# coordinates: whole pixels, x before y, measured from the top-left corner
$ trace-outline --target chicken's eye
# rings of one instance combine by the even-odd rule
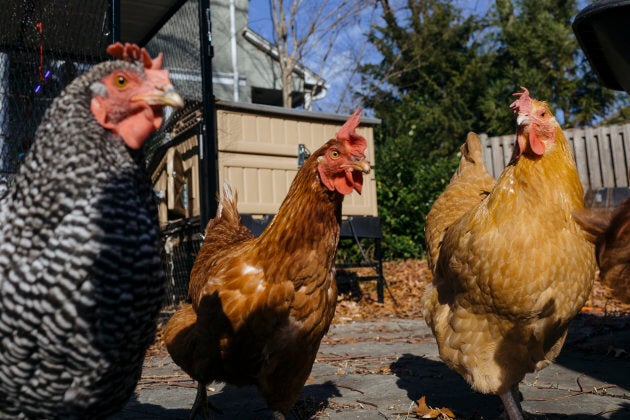
[[[338,159],[340,156],[340,152],[338,150],[334,149],[332,150],[331,151],[330,156],[334,159]]]
[[[122,75],[117,75],[114,80],[115,84],[118,88],[124,88],[127,84],[128,82],[126,78]]]

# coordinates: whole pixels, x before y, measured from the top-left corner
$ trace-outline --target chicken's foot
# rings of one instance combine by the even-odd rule
[[[507,415],[510,420],[522,420],[524,419],[521,406],[519,400],[520,394],[518,388],[518,383],[510,389],[504,393],[499,395],[504,405],[505,411]]]
[[[197,392],[196,397],[188,420],[194,420],[201,409],[201,416],[206,420],[210,420],[211,419],[209,410],[210,408],[220,414],[224,413],[208,401],[207,391],[206,388],[206,384],[198,382]]]
[[[283,413],[279,411],[273,411],[272,414],[274,420],[285,420],[285,417]]]

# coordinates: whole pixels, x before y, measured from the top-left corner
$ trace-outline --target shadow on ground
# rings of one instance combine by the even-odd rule
[[[209,401],[216,407],[221,410],[223,414],[212,413],[212,419],[273,419],[272,413],[268,408],[266,402],[254,386],[240,388],[226,385],[222,390],[210,396]],[[321,384],[305,385],[296,404],[287,417],[288,420],[299,419],[310,419],[318,412],[327,408],[331,398],[341,395],[337,387],[330,381]]]
[[[412,354],[404,354],[391,364],[390,369],[398,378],[396,383],[400,389],[404,389],[411,400],[416,401],[423,396],[427,397],[426,402],[429,406],[438,408],[446,407],[452,410],[458,417],[463,416],[467,418],[497,418],[502,413],[502,404],[498,397],[490,395],[484,395],[473,391],[460,375],[450,369],[443,363]]]
[[[191,410],[177,408],[169,409],[157,404],[142,403],[137,400],[135,394],[125,407],[123,412],[119,413],[114,417],[117,419],[134,420],[149,419],[153,419],[157,420],[162,419],[170,419],[175,420],[184,419],[188,419]]]
[[[411,400],[416,401],[423,396],[427,397],[425,402],[431,407],[439,408],[446,407],[455,413],[458,419],[497,419],[502,418],[503,406],[498,396],[490,395],[484,395],[473,390],[460,375],[450,369],[442,363],[423,357],[411,354],[404,354],[390,365],[390,369],[398,378],[396,383],[399,388],[405,390]],[[580,414],[570,415],[549,413],[538,415],[526,412],[526,419],[546,420],[567,419],[573,420],[592,419],[630,419],[630,403],[622,405],[623,409],[618,409],[613,413],[606,413],[606,417],[592,414]],[[609,374],[619,379],[622,375],[628,375],[628,371],[622,372],[609,372]],[[624,376],[626,384],[630,377]],[[567,358],[561,358],[566,363]]]

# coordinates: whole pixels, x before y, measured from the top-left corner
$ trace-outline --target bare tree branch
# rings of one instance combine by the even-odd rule
[[[293,75],[298,65],[302,64],[302,60],[307,56],[316,54],[320,65],[319,73],[324,69],[337,40],[345,28],[347,23],[356,18],[367,2],[359,0],[324,0],[317,2],[298,0],[279,0],[271,0],[272,16],[278,50],[282,85],[283,106],[292,108]]]

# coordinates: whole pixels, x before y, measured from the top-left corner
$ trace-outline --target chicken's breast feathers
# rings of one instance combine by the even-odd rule
[[[295,294],[293,284],[289,281],[275,282],[267,280],[263,269],[245,256],[240,256],[232,259],[209,276],[198,301],[199,307],[203,306],[202,302],[205,297],[216,295],[220,301],[223,313],[230,323],[229,330],[238,331],[248,322],[255,329],[251,333],[262,338],[267,337],[275,325],[282,319],[287,318],[290,306]]]

